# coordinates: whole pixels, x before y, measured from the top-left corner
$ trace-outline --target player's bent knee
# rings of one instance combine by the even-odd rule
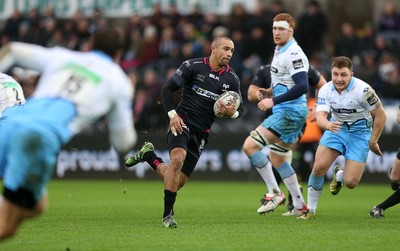
[[[252,130],[250,133],[250,137],[256,145],[262,148],[269,144],[268,139],[261,133],[257,130]]]
[[[171,163],[182,163],[182,165],[186,157],[186,154],[178,153],[180,154],[171,154],[171,155],[170,159]]]
[[[353,189],[359,184],[359,180],[357,179],[353,179],[349,180],[345,180],[345,182],[344,182],[347,188],[349,189]]]
[[[271,144],[270,147],[270,151],[280,156],[284,157],[286,162],[291,163],[292,161],[292,150],[288,148],[280,146],[276,144]]]

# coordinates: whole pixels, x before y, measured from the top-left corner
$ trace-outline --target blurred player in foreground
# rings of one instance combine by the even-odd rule
[[[125,164],[129,169],[140,162],[146,161],[164,181],[164,211],[162,221],[162,225],[167,228],[173,228],[178,227],[175,218],[174,206],[178,190],[185,184],[191,175],[205,146],[208,141],[209,131],[216,117],[213,110],[214,103],[224,91],[234,91],[240,94],[240,81],[233,69],[228,64],[234,52],[234,45],[231,39],[227,37],[218,37],[213,40],[211,47],[211,55],[208,57],[191,59],[183,62],[172,77],[164,86],[161,93],[163,105],[170,119],[170,129],[167,134],[167,141],[170,157],[169,166],[155,154],[153,144],[149,142],[145,143],[139,152],[127,159]],[[243,113],[242,103],[237,109],[233,102],[228,106],[219,101],[221,110],[225,117],[236,119]],[[173,93],[182,88],[181,100],[175,109],[173,102]]]
[[[249,158],[252,166],[263,172],[262,176],[268,188],[268,192],[265,198],[265,203],[256,211],[259,213],[267,213],[273,210],[278,206],[284,203],[286,198],[280,189],[273,174],[272,168],[269,162],[275,167],[293,198],[294,210],[300,214],[306,209],[305,203],[299,186],[296,174],[288,159],[290,152],[293,148],[304,125],[308,114],[306,95],[308,91],[308,75],[309,63],[306,56],[293,37],[295,26],[295,21],[291,15],[286,13],[282,13],[274,16],[272,29],[274,42],[276,46],[271,64],[271,85],[273,92],[272,97],[263,98],[258,103],[258,108],[263,111],[273,110],[272,115],[267,118],[255,129],[250,132],[243,145],[243,151]],[[267,146],[271,147],[269,158],[260,150]]]
[[[2,114],[4,110],[10,107],[12,107],[16,105],[21,105],[25,103],[26,102],[22,87],[21,86],[15,79],[8,75],[0,72],[0,119],[2,116]]]
[[[353,76],[352,63],[350,59],[346,57],[338,57],[333,60],[331,67],[331,74],[332,80],[323,86],[319,92],[318,96],[316,120],[318,125],[324,132],[317,149],[313,169],[309,178],[308,187],[308,201],[307,210],[297,219],[314,219],[318,202],[323,188],[325,175],[331,165],[339,155],[343,155],[345,159],[345,166],[343,171],[339,165],[334,167],[335,174],[330,185],[330,190],[333,195],[338,194],[344,183],[350,190],[356,187],[360,181],[364,170],[369,150],[378,155],[382,155],[378,142],[385,124],[386,119],[386,115],[380,100],[371,86],[359,79]],[[333,116],[328,121],[328,115]]]
[[[265,98],[272,96],[271,83],[271,69],[270,65],[262,65],[257,71],[249,87],[248,92],[248,100],[251,102],[258,102]],[[308,79],[309,85],[314,87],[316,92],[316,96],[318,95],[318,91],[326,82],[325,78],[320,74],[320,72],[310,65],[308,71]],[[265,182],[267,186],[267,192],[260,201],[261,205],[257,211],[259,213],[265,213],[266,206],[268,202],[268,186],[267,179],[269,179],[265,176],[269,174],[265,171],[266,167],[261,168],[255,168],[259,173]],[[289,202],[287,207],[288,211],[282,215],[287,216],[296,215],[296,210],[294,210],[292,198],[291,194],[289,192]],[[310,106],[309,108],[308,121],[315,123],[315,106]],[[274,167],[273,169],[274,175],[276,179],[278,184],[282,181],[281,177]],[[292,163],[292,150],[289,150],[288,159],[287,158],[288,163]],[[266,111],[266,118],[272,114],[272,109]],[[278,146],[270,145],[270,149]],[[267,165],[271,165],[269,161]]]
[[[0,51],[0,71],[3,71],[15,64],[38,71],[41,75],[36,90],[25,105],[8,108],[0,121],[0,173],[4,174],[3,191],[3,197],[0,203],[0,240],[14,235],[24,220],[41,214],[46,208],[47,203],[46,188],[54,169],[60,148],[84,128],[104,117],[107,118],[111,143],[118,152],[125,153],[136,143],[136,132],[133,125],[132,108],[133,93],[132,84],[116,62],[122,53],[123,41],[120,33],[115,29],[107,29],[95,31],[88,43],[89,52],[78,52],[56,47],[51,49],[29,44],[15,42],[5,45]]]
[[[384,201],[371,209],[370,212],[370,216],[374,218],[383,218],[384,216],[384,210],[385,210],[395,205],[400,203],[400,149],[399,147],[393,166],[390,171],[390,176],[392,189],[396,191],[391,195]],[[400,107],[399,105],[399,110],[397,116],[397,121],[400,125]]]

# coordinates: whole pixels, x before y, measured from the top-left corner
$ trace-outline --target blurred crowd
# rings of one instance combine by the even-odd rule
[[[216,36],[228,36],[235,42],[235,52],[230,64],[241,79],[243,95],[247,112],[242,122],[231,123],[229,130],[236,131],[253,128],[262,118],[264,114],[257,109],[255,104],[249,104],[246,97],[248,87],[256,70],[260,65],[270,63],[274,49],[271,30],[273,17],[280,12],[291,12],[286,10],[283,1],[275,0],[270,6],[258,5],[252,13],[248,11],[240,4],[233,6],[229,15],[219,16],[212,13],[203,13],[199,6],[194,6],[192,12],[187,15],[179,14],[175,5],[171,4],[168,11],[162,11],[160,4],[154,4],[152,15],[142,17],[135,13],[128,19],[116,22],[103,16],[101,9],[94,9],[90,18],[77,11],[72,18],[64,20],[56,17],[51,6],[40,12],[34,8],[28,13],[20,13],[17,9],[0,30],[0,47],[9,41],[19,41],[41,45],[46,47],[61,46],[76,50],[85,50],[85,45],[90,33],[99,28],[111,24],[119,28],[125,39],[125,47],[121,65],[131,79],[135,87],[134,117],[137,130],[143,130],[166,127],[167,118],[161,104],[159,95],[161,87],[183,61],[190,58],[201,57],[210,55],[211,40]],[[345,22],[341,24],[341,32],[336,39],[328,42],[326,37],[330,24],[318,1],[307,1],[302,13],[298,16],[295,32],[295,38],[309,58],[311,64],[323,74],[328,81],[330,77],[330,59],[335,56],[342,55],[353,58],[355,75],[373,86],[380,96],[388,103],[398,102],[400,98],[400,15],[393,3],[388,1],[377,22],[368,22],[362,27],[355,27],[350,23]],[[26,96],[31,95],[39,76],[31,71],[14,67],[11,73],[22,83]],[[224,120],[219,120],[213,129],[218,131],[224,124]]]

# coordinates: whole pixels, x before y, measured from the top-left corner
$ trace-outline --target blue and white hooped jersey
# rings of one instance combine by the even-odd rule
[[[320,89],[318,94],[317,111],[325,111],[331,114],[333,120],[341,122],[350,125],[356,124],[361,121],[367,121],[367,125],[371,126],[372,120],[370,111],[374,109],[380,105],[380,100],[371,86],[358,78],[352,77],[350,84],[342,93],[337,92],[332,81],[329,82]],[[361,124],[365,126],[365,123]]]
[[[292,78],[293,75],[300,72],[308,72],[309,66],[308,60],[306,56],[300,47],[295,40],[296,39],[291,39],[286,45],[279,49],[276,46],[271,66],[271,85],[273,89],[273,96],[277,96],[281,95],[285,93],[295,85],[295,83]],[[306,97],[307,96],[303,95],[296,99],[284,102],[282,104],[306,104]],[[282,105],[280,103],[276,106]]]

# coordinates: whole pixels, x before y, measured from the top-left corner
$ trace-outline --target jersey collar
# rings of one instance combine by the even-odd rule
[[[92,53],[96,55],[104,58],[110,61],[113,61],[112,57],[108,55],[101,51],[97,50],[94,50],[89,52]]]
[[[278,46],[275,47],[278,52],[282,53],[286,51],[292,44],[296,42],[294,38],[293,38],[287,42],[284,46],[279,49],[278,50]]]
[[[211,64],[210,63],[209,57],[204,57],[203,59],[203,63],[208,65],[211,70],[211,71],[215,71],[214,70]],[[224,72],[229,72],[230,66],[227,64],[225,68],[217,72],[219,74],[217,75],[221,75]]]

